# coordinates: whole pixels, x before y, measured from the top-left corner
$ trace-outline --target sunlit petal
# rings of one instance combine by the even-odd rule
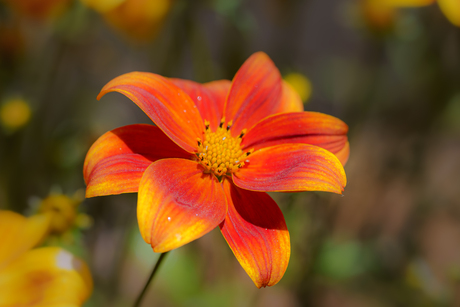
[[[181,246],[206,234],[222,222],[227,211],[226,199],[221,185],[213,175],[203,173],[203,169],[196,162],[182,159],[164,159],[156,162],[147,168],[141,181],[139,190],[137,214],[140,231],[145,241],[150,244],[155,252],[165,252]]]
[[[50,221],[50,217],[47,215],[37,215],[27,218],[21,215],[11,211],[2,211],[0,213],[0,236],[1,240],[0,247],[0,270],[23,253],[37,245],[45,236],[48,233]]]
[[[0,300],[0,306],[18,306],[51,307],[74,306],[81,306],[88,297],[92,291],[92,281],[90,273],[85,263],[68,252],[60,248],[54,247],[45,247],[29,251],[11,263],[5,268],[0,271],[0,287],[1,291]]]
[[[232,82],[232,85],[225,105],[224,112],[227,121],[233,119],[232,136],[238,136],[243,128],[249,129],[262,119],[279,111],[280,107],[282,91],[282,80],[278,70],[270,58],[264,52],[258,52],[249,57],[237,72]]]
[[[346,176],[342,165],[335,155],[326,150],[316,146],[305,144],[283,144],[270,147],[266,147],[256,151],[248,157],[248,161],[245,166],[237,172],[233,174],[233,180],[236,185],[244,189],[255,191],[325,191],[341,194],[346,184]]]
[[[231,85],[230,80],[222,80],[214,81],[209,83],[201,84],[193,81],[180,79],[171,79],[172,82],[188,94],[196,104],[200,112],[202,119],[210,121],[210,127],[214,132],[217,128],[223,115],[223,110],[225,101]]]
[[[182,149],[173,142],[157,127],[150,125],[138,124],[118,128],[104,134],[93,144],[87,154],[84,165],[84,176],[87,186],[86,193],[86,197],[90,197],[133,192],[138,192],[139,183],[145,169],[153,162],[159,159],[168,158],[189,158],[191,154]]]
[[[283,276],[285,272],[289,261],[290,253],[290,242],[289,233],[282,212],[274,201],[266,193],[247,191],[234,186],[229,180],[224,180],[224,188],[227,199],[228,207],[228,212],[224,221],[220,226],[222,233],[239,262],[254,282],[258,288],[275,285]]]
[[[296,113],[289,113],[273,115],[265,119],[260,122],[244,136],[242,143],[243,149],[249,149],[253,148],[256,150],[260,148],[282,144],[291,143],[298,143],[315,145],[325,149],[337,155],[343,164],[347,161],[349,152],[347,133],[349,128],[344,122],[337,118],[329,115],[315,112],[298,112]],[[348,150],[344,147],[348,147]]]
[[[192,99],[182,90],[167,79],[158,75],[152,73],[138,72],[132,72],[120,76],[112,80],[107,84],[103,88],[98,96],[98,100],[107,93],[114,91],[122,93],[138,105],[152,120],[160,129],[178,145],[188,152],[195,152],[197,147],[197,139],[202,137],[204,130],[204,125],[198,109]]]

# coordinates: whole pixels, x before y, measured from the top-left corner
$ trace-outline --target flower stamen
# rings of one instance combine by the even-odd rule
[[[255,150],[252,149],[246,152],[242,152],[240,145],[242,140],[242,136],[246,133],[246,129],[243,130],[239,137],[232,137],[230,132],[233,122],[231,119],[225,126],[225,116],[220,122],[220,124],[216,131],[212,132],[209,127],[209,123],[206,119],[204,122],[206,128],[203,142],[200,138],[197,138],[198,148],[198,152],[196,153],[197,161],[205,168],[207,172],[212,172],[219,178],[225,175],[229,176],[245,165],[245,161],[248,163],[250,161],[245,159]]]

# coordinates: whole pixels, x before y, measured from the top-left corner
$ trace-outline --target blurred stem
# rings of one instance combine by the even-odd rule
[[[165,257],[169,252],[166,252],[161,254],[156,263],[149,278],[146,283],[142,291],[139,295],[136,301],[133,306],[134,307],[139,307],[142,300],[146,292],[149,285],[154,278],[161,264]]]

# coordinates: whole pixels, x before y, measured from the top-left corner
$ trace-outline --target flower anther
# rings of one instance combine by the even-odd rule
[[[219,178],[225,175],[229,176],[249,162],[248,157],[253,151],[253,149],[246,152],[242,152],[240,145],[242,138],[247,130],[245,128],[238,137],[232,137],[230,132],[232,124],[232,121],[225,123],[225,116],[221,121],[219,126],[215,131],[211,131],[210,126],[208,121],[205,121],[205,128],[204,141],[197,139],[198,145],[197,160],[205,168],[206,172],[215,174]]]

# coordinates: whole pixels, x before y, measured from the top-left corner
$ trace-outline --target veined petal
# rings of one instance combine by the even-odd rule
[[[164,159],[154,163],[147,168],[142,178],[139,189],[137,214],[140,231],[145,241],[150,244],[155,252],[165,252],[181,246],[206,234],[222,222],[227,211],[226,199],[221,185],[213,174],[204,174],[201,166],[194,161],[181,159]]]
[[[220,80],[202,84],[193,81],[181,79],[170,79],[173,83],[184,91],[190,96],[197,106],[203,120],[208,120],[210,123],[210,127],[212,131],[216,130],[223,115],[223,110],[225,101],[231,85],[230,80]]]
[[[303,102],[298,92],[287,82],[283,80],[282,83],[282,89],[281,102],[279,106],[279,109],[275,112],[277,113],[296,112],[303,112],[304,110]]]
[[[228,213],[220,227],[222,233],[237,259],[258,288],[275,285],[283,276],[285,272],[289,261],[290,253],[290,242],[289,233],[282,213],[278,206],[268,194],[259,192],[254,192],[241,189],[235,186],[228,180],[224,180],[223,184],[228,204]]]
[[[349,157],[350,151],[350,146],[348,141],[347,141],[344,147],[339,151],[334,153],[335,155],[339,160],[342,164],[344,167],[347,162]]]
[[[44,307],[81,306],[83,303],[91,294],[93,285],[90,273],[85,263],[68,252],[58,247],[45,247],[32,250],[24,254],[2,270],[0,270],[0,289],[2,289],[2,295],[0,295],[0,306],[25,306]]]
[[[171,141],[159,128],[151,125],[141,124],[123,126],[103,134],[92,146],[87,154],[84,164],[84,178],[87,185],[86,193],[86,197],[90,197],[133,192],[138,192],[139,183],[145,169],[153,162],[159,159],[170,158],[187,158],[191,155]]]
[[[349,152],[348,141],[347,137],[348,127],[344,122],[337,118],[329,115],[315,112],[298,112],[292,113],[277,114],[266,118],[260,122],[255,126],[244,136],[241,144],[244,150],[253,148],[256,150],[260,148],[282,144],[293,143],[311,144],[325,149],[337,155],[343,164],[347,161]]]
[[[279,71],[269,57],[264,52],[257,52],[247,59],[238,71],[233,79],[231,88],[225,105],[224,112],[227,121],[233,120],[232,135],[234,137],[238,136],[243,129],[249,129],[262,119],[279,111],[280,107],[282,90],[282,80]]]
[[[138,72],[132,72],[120,76],[112,80],[104,86],[97,98],[99,99],[108,92],[116,91],[122,93],[139,106],[168,137],[185,150],[192,153],[197,151],[197,138],[201,138],[204,132],[204,125],[200,114],[191,98],[183,91],[166,78],[152,73]]]
[[[451,23],[459,27],[460,27],[460,1],[456,0],[438,0],[438,3],[441,9],[444,14],[449,20]]]
[[[1,240],[0,249],[0,270],[25,252],[38,244],[46,235],[48,233],[50,221],[50,216],[44,214],[37,215],[27,218],[17,213],[10,211],[6,211],[0,210],[0,236]]]
[[[346,178],[344,170],[341,163],[335,155],[326,150],[316,146],[305,144],[283,144],[270,147],[266,147],[256,151],[248,157],[249,162],[243,167],[233,174],[233,181],[238,187],[249,190],[270,192],[271,191],[285,192],[304,191],[325,191],[341,194],[346,184]]]
[[[228,94],[231,87],[231,81],[229,80],[221,79],[223,80],[218,80],[209,82],[202,84],[209,90],[210,90],[216,101],[219,101],[219,105],[223,113],[223,111],[225,102]]]

